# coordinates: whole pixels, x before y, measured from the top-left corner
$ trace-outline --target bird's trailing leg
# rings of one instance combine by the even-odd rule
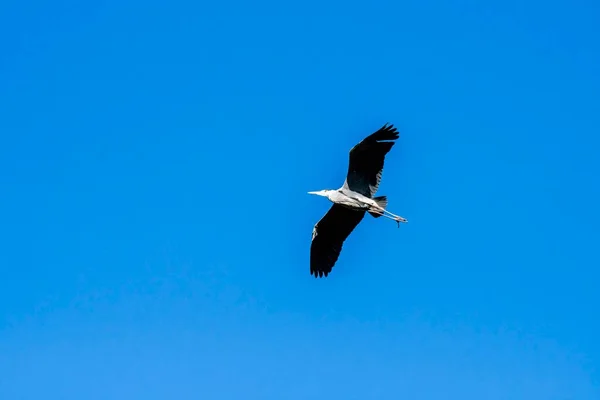
[[[382,210],[386,213],[390,215],[396,220],[400,222],[408,223],[406,222],[409,222],[405,218],[392,213],[386,210]]]
[[[400,222],[407,223],[407,219],[404,218],[400,216],[398,216],[384,209],[371,209],[370,211],[395,221],[398,223],[398,227],[400,226]],[[389,214],[391,215],[386,215]]]

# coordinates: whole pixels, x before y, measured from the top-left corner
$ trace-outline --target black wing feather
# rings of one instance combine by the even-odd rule
[[[310,273],[316,277],[327,276],[330,272],[338,259],[342,249],[344,242],[351,233],[364,217],[366,211],[356,211],[349,209],[335,203],[321,220],[314,227],[310,253]]]
[[[397,129],[392,125],[387,124],[378,130],[364,139],[351,149],[349,157],[349,166],[346,181],[344,185],[351,190],[362,194],[367,197],[371,197],[377,192],[381,178],[384,165],[384,160],[386,155],[396,143],[392,141],[400,138]]]

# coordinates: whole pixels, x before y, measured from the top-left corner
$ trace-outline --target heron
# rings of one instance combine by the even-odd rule
[[[310,252],[310,273],[316,277],[327,277],[332,270],[340,255],[344,242],[368,212],[373,218],[385,217],[397,222],[399,227],[401,222],[406,223],[407,219],[386,210],[388,202],[386,196],[374,196],[378,190],[382,175],[385,157],[395,144],[395,140],[399,138],[398,130],[391,124],[387,123],[365,138],[353,147],[349,153],[349,161],[346,179],[342,187],[338,189],[330,189],[307,192],[311,194],[325,197],[334,204],[329,210],[313,227]]]

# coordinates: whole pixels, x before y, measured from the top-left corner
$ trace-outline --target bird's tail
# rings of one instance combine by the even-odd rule
[[[387,197],[385,196],[377,196],[379,197],[374,197],[373,199],[381,209],[385,209],[387,206]],[[381,213],[373,212],[369,211],[369,214],[373,216],[374,218],[378,218],[382,216],[382,214]]]

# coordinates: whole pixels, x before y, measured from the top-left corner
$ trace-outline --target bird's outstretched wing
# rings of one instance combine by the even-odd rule
[[[368,197],[372,197],[377,192],[383,171],[385,155],[389,152],[395,143],[393,140],[398,139],[399,135],[397,129],[392,125],[387,124],[364,139],[352,148],[349,155],[349,163],[347,177],[344,183],[344,187]]]
[[[330,273],[340,254],[345,240],[364,217],[366,211],[356,211],[349,209],[335,203],[321,220],[314,226],[310,254],[310,273],[316,277],[326,276]]]

